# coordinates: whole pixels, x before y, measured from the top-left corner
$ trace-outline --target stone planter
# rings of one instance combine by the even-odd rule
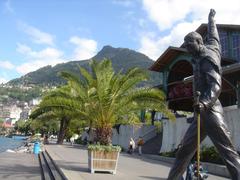
[[[113,151],[109,152],[101,150],[88,150],[88,165],[91,172],[92,173],[96,172],[97,171],[111,172],[112,174],[116,174],[117,164],[118,163],[119,151]]]

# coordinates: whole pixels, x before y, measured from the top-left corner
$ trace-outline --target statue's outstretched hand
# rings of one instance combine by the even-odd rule
[[[204,109],[204,105],[203,104],[199,102],[200,103],[194,103],[193,107],[195,111],[199,113],[203,111]]]
[[[216,12],[214,9],[210,9],[209,16],[209,20],[213,20],[214,16],[215,16]]]

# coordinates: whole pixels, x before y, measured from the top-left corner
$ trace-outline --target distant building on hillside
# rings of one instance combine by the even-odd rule
[[[34,106],[38,105],[41,101],[41,98],[34,98],[36,99],[31,99],[33,100],[29,101],[29,106]]]
[[[15,124],[18,120],[14,118],[7,118],[5,121],[5,123],[12,126],[13,128],[15,125]]]
[[[20,109],[16,104],[8,106],[4,105],[0,106],[0,118],[5,119],[14,119],[19,120],[20,118],[20,114],[22,111],[21,107]]]
[[[11,121],[10,123],[5,121],[1,126],[1,127],[6,128],[13,128],[15,126],[11,125]]]
[[[20,115],[22,111],[23,110],[16,105],[13,105],[9,107],[10,114],[10,118],[13,119],[19,120],[20,119]]]
[[[25,107],[20,114],[20,119],[25,120],[26,120],[30,117],[29,116],[31,109],[29,107]]]
[[[5,106],[4,105],[0,105],[0,117],[1,119],[5,119],[10,117],[10,113],[9,109]]]

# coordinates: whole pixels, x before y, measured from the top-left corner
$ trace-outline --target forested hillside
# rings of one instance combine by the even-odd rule
[[[135,67],[139,67],[145,69],[150,73],[150,80],[143,84],[145,85],[153,86],[159,84],[160,80],[158,73],[148,71],[148,68],[155,62],[143,54],[126,48],[114,48],[110,46],[106,46],[96,55],[92,59],[99,61],[105,58],[111,59],[114,68],[117,72],[121,69],[124,73],[129,69]],[[29,73],[19,78],[12,80],[7,84],[12,85],[23,85],[27,86],[29,85],[52,86],[56,86],[65,82],[59,75],[58,77],[58,73],[62,71],[68,71],[72,72],[79,73],[78,66],[82,66],[88,69],[88,65],[91,60],[82,60],[80,61],[73,61],[65,63],[59,64],[53,67],[49,66],[44,67],[37,70]]]

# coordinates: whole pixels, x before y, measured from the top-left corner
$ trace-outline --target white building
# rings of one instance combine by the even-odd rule
[[[9,107],[10,117],[12,119],[16,119],[16,121],[20,119],[20,115],[22,111],[22,109],[18,107],[16,106],[18,105],[13,105]]]
[[[39,98],[34,98],[36,99],[31,99],[33,100],[29,101],[29,106],[34,106],[38,105],[41,101],[41,99]]]

